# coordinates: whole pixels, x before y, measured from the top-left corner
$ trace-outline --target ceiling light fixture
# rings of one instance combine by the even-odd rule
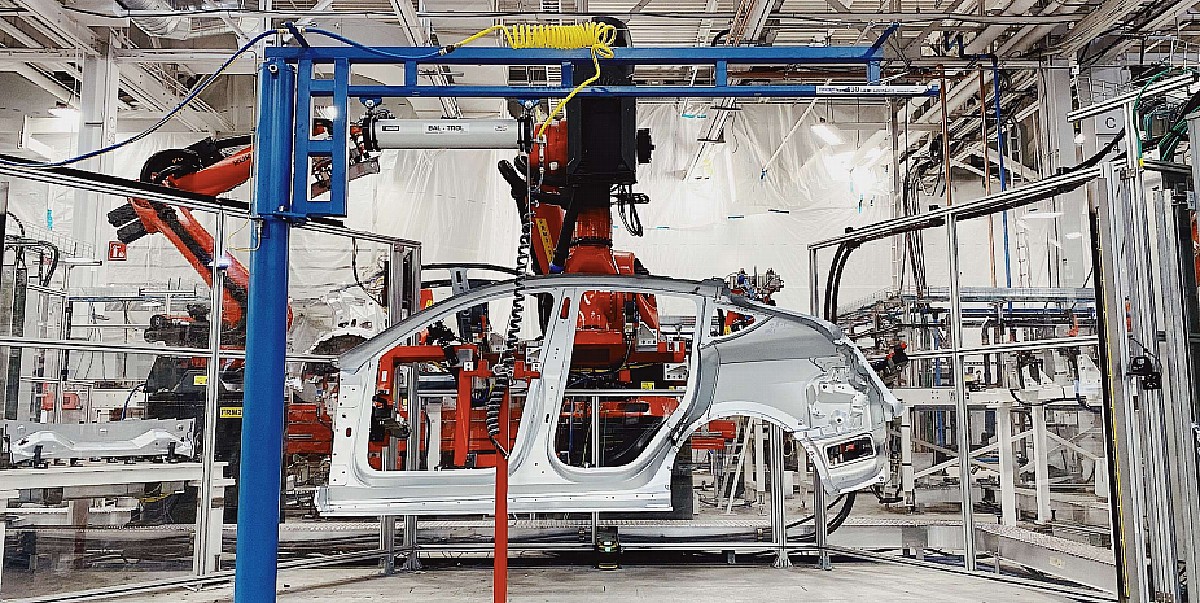
[[[1041,212],[1032,210],[1023,216],[1024,219],[1051,219],[1061,217],[1064,213],[1060,211]]]

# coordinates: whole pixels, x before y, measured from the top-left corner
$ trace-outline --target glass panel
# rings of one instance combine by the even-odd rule
[[[60,352],[26,348],[33,362],[13,363],[22,395],[39,403],[33,409],[21,407],[23,417],[0,424],[7,442],[0,454],[0,484],[16,490],[16,498],[6,501],[9,526],[4,534],[3,599],[31,597],[189,574],[192,570],[197,501],[199,430],[179,420],[149,423],[153,403],[143,384],[152,366],[190,361],[162,356],[75,350],[68,356],[66,380],[39,376],[40,359]],[[98,336],[93,318],[82,312],[75,320],[83,332]],[[66,474],[82,472],[86,484]],[[107,305],[95,302],[98,315]]]

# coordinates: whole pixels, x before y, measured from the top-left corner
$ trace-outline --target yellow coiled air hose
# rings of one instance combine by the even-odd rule
[[[554,118],[560,114],[568,102],[582,89],[598,81],[600,74],[599,58],[610,59],[615,55],[610,45],[617,40],[617,28],[607,23],[590,22],[577,25],[532,25],[494,26],[481,31],[467,38],[449,49],[469,44],[483,37],[496,32],[503,32],[509,46],[514,49],[537,48],[571,49],[590,48],[595,71],[593,75],[574,88],[565,98],[561,100],[540,127],[537,134],[540,138]]]

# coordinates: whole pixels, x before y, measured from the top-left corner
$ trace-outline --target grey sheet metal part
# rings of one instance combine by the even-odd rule
[[[816,318],[754,303],[729,293],[722,280],[690,281],[651,277],[560,276],[523,279],[524,292],[555,295],[555,307],[590,290],[630,291],[688,298],[695,302],[703,326],[719,305],[757,316],[752,327],[728,336],[712,336],[705,327],[697,330],[687,392],[678,408],[635,460],[621,467],[582,468],[565,465],[554,455],[555,431],[568,376],[576,319],[573,311],[564,319],[552,316],[540,349],[541,377],[530,385],[510,463],[510,512],[660,511],[670,509],[670,471],[676,452],[692,432],[714,419],[740,415],[760,418],[784,426],[809,453],[826,489],[834,495],[879,483],[887,478],[886,423],[900,413],[901,403],[885,388],[861,353],[836,326]],[[429,323],[479,303],[511,297],[516,286],[510,281],[488,286],[446,300],[394,326],[340,358],[341,388],[335,418],[333,455],[329,484],[317,493],[317,509],[328,515],[449,514],[487,514],[493,510],[494,469],[453,469],[429,472],[377,471],[366,462],[371,401],[380,358]],[[848,462],[831,461],[830,447],[869,437],[872,453]]]
[[[0,428],[10,440],[12,462],[17,463],[31,460],[39,455],[36,449],[41,446],[40,459],[66,459],[161,457],[172,453],[178,457],[190,457],[194,449],[194,419],[158,419],[154,420],[125,420],[106,423],[74,424],[48,424],[8,420],[0,421]]]

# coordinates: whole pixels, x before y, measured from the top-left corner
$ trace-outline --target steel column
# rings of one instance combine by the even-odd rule
[[[507,584],[509,536],[508,523],[508,457],[497,451],[495,473],[494,551],[493,584],[493,603],[507,603]],[[505,392],[500,414],[501,427],[497,438],[507,447],[511,447],[510,430],[511,401],[510,392]]]
[[[20,350],[11,350],[7,347],[0,346],[0,374],[5,382],[0,388],[0,419],[17,419],[17,401],[16,388],[19,381]],[[6,320],[0,324],[0,336],[13,335],[15,330],[21,329],[16,324],[18,317],[24,314],[16,312],[16,304],[22,284],[17,279],[19,262],[14,261],[13,281],[11,290],[14,297],[10,300],[0,294],[0,303],[8,307],[0,307],[0,314],[6,315]],[[3,244],[6,232],[6,218],[9,204],[10,182],[0,182],[0,291],[4,291],[4,283],[8,274],[4,271],[5,248]],[[9,369],[16,366],[15,372]]]
[[[784,449],[784,441],[787,435],[781,425],[770,423],[769,430],[771,497],[771,523],[773,536],[777,544],[776,559],[772,565],[776,568],[786,568],[791,567],[788,551],[787,525],[785,500],[786,496]]]
[[[768,460],[767,455],[765,437],[770,425],[768,421],[759,421],[752,432],[753,446],[751,453],[746,455],[746,473],[748,480],[752,474],[756,493],[756,498],[761,504],[761,497],[766,485]]]
[[[420,471],[422,432],[424,424],[422,417],[422,403],[419,393],[419,364],[413,363],[408,366],[407,397],[407,412],[410,431],[406,442],[405,461],[405,470],[411,472]],[[403,545],[406,555],[406,560],[402,570],[419,570],[422,566],[419,559],[416,534],[418,517],[414,515],[404,515]],[[430,440],[441,435],[430,434]]]
[[[972,572],[976,567],[975,525],[973,511],[969,422],[969,413],[964,380],[965,369],[964,354],[956,351],[952,359],[955,400],[955,432],[958,450],[959,479],[962,502],[961,507],[964,536],[964,568]],[[963,347],[962,306],[960,287],[959,249],[957,231],[957,215],[947,215],[945,226],[947,239],[949,267],[950,331],[952,349],[959,350]]]
[[[9,501],[19,497],[19,491],[13,490],[0,490],[0,513],[4,513],[9,505]],[[5,559],[5,544],[7,521],[0,521],[0,560]],[[0,567],[0,592],[2,592],[3,574],[2,567]]]
[[[899,103],[894,100],[888,100],[888,112],[890,116],[888,123],[888,131],[891,147],[890,169],[892,178],[892,218],[898,218],[903,216],[906,210],[902,207],[903,191],[903,180],[900,174],[900,150]],[[891,252],[893,280],[892,285],[893,290],[899,292],[903,285],[901,274],[905,253],[905,236],[898,234],[892,237]]]
[[[1002,525],[1015,526],[1019,517],[1016,493],[1016,481],[1017,477],[1014,456],[1012,425],[1012,405],[1007,402],[1001,402],[998,407],[996,413],[999,465],[1001,520]]]
[[[83,58],[81,66],[82,78],[79,97],[79,130],[77,138],[77,152],[82,153],[99,149],[115,142],[116,118],[117,108],[120,103],[118,95],[120,68],[115,59],[117,35],[110,34],[101,55]],[[99,212],[104,205],[99,194],[76,190],[72,223],[72,236],[76,240],[93,247],[94,253],[99,251],[102,230],[109,227]],[[113,155],[103,155],[80,162],[79,168],[92,171],[107,173],[111,172]],[[94,275],[89,270],[80,286],[89,287],[94,283]]]
[[[1134,483],[1145,490],[1146,502],[1147,551],[1150,558],[1151,591],[1154,600],[1176,600],[1178,570],[1175,551],[1175,537],[1169,492],[1171,478],[1167,472],[1168,458],[1164,443],[1162,416],[1164,401],[1162,389],[1153,390],[1139,383],[1135,394],[1138,402],[1134,426],[1141,431],[1145,481]],[[1125,291],[1132,329],[1128,335],[1136,349],[1128,358],[1147,355],[1152,356],[1154,364],[1158,365],[1158,341],[1159,333],[1155,296],[1156,264],[1148,230],[1150,223],[1139,146],[1128,148],[1126,160],[1131,178],[1127,182],[1129,188],[1123,199],[1127,204],[1124,215],[1128,245],[1123,255],[1129,275],[1129,288]],[[1126,133],[1140,132],[1136,101],[1125,105]],[[1170,374],[1162,373],[1163,384],[1169,384]]]
[[[1032,406],[1030,410],[1033,428],[1032,442],[1035,483],[1035,497],[1037,517],[1037,524],[1048,524],[1053,518],[1051,508],[1049,474],[1049,461],[1048,456],[1051,450],[1048,441],[1048,432],[1044,406]]]
[[[813,468],[814,508],[813,513],[815,521],[815,543],[818,550],[818,559],[816,567],[823,570],[832,570],[828,547],[828,519],[825,493],[815,462]]]
[[[380,549],[385,552],[381,559],[383,574],[392,574],[395,569],[395,538],[396,516],[380,516]],[[387,326],[394,325],[406,317],[405,307],[407,291],[400,286],[394,285],[388,288],[387,311]],[[404,249],[397,245],[391,245],[391,258],[388,266],[390,283],[407,283],[408,274]],[[397,456],[393,438],[389,437],[388,444],[384,450],[382,467],[393,470],[394,461]]]
[[[1188,362],[1185,368],[1190,379],[1191,397],[1183,397],[1178,399],[1181,404],[1177,425],[1183,428],[1184,438],[1193,444],[1185,448],[1188,452],[1180,462],[1187,463],[1187,486],[1194,495],[1200,488],[1200,469],[1197,465],[1200,453],[1195,445],[1200,433],[1200,407],[1195,398],[1196,388],[1200,387],[1200,340],[1197,336],[1200,315],[1196,314],[1197,301],[1194,296],[1197,289],[1194,273],[1189,274],[1188,269],[1194,262],[1184,243],[1187,227],[1180,223],[1174,243],[1175,249],[1173,262],[1180,267],[1178,287],[1183,290],[1190,290],[1193,295],[1185,295],[1184,299],[1189,300],[1186,306],[1183,324],[1188,344],[1174,354],[1187,354]],[[1200,535],[1200,510],[1193,502],[1187,511],[1192,515],[1192,524],[1185,536],[1184,549],[1187,556],[1187,596],[1189,601],[1200,601],[1200,542],[1196,542]],[[1192,144],[1190,151],[1194,184],[1200,180],[1200,144]],[[1188,115],[1188,131],[1192,141],[1200,141],[1200,114]],[[1187,213],[1187,209],[1181,207],[1176,210],[1194,222],[1196,217]],[[1176,345],[1184,343],[1181,336],[1173,340]]]
[[[828,517],[825,499],[825,493],[814,462],[812,471],[813,485],[813,511],[815,534],[815,543],[818,550],[818,557],[817,568],[830,571],[832,567],[828,552]],[[816,316],[821,316],[820,300],[819,267],[819,248],[810,246],[809,251],[809,263],[810,313]]]
[[[599,461],[601,453],[601,436],[600,407],[600,396],[592,396],[590,403],[591,449],[592,467],[600,467]],[[591,512],[591,540],[594,547],[598,542],[598,525],[600,516],[600,512]],[[719,500],[720,492],[720,488],[714,488]],[[714,477],[714,484],[716,484],[715,475]]]
[[[10,182],[0,182],[0,245],[5,240],[6,228],[6,218],[9,204]],[[0,266],[3,266],[3,248],[0,246]]]
[[[283,440],[288,294],[289,223],[284,218],[288,210],[289,182],[293,167],[292,133],[295,98],[295,69],[278,58],[265,61],[259,73],[258,123],[256,141],[256,180],[254,206],[257,221],[256,248],[251,257],[241,453],[247,461],[240,464],[237,558],[234,595],[236,603],[259,603],[275,600],[280,509],[280,488]]]
[[[214,500],[216,480],[225,477],[214,473],[217,423],[219,414],[221,345],[222,320],[225,270],[228,264],[225,255],[226,217],[224,212],[217,212],[211,268],[212,278],[210,301],[209,355],[206,368],[206,403],[203,416],[202,473],[198,499],[198,549],[193,557],[193,571],[199,576],[218,570],[222,545],[219,535],[215,542],[210,539],[212,518],[211,508]]]
[[[391,574],[395,572],[396,548],[395,538],[396,532],[396,516],[380,516],[380,547],[385,553],[381,560],[382,570],[385,575]],[[381,452],[380,466],[382,471],[394,471],[398,469],[396,461],[398,454],[398,439],[389,433]],[[402,382],[401,377],[403,372],[400,366],[391,366],[390,389],[393,394],[393,404],[389,411],[390,419],[398,419],[399,395]]]
[[[915,507],[915,470],[913,464],[913,449],[912,420],[914,411],[911,406],[906,404],[902,410],[900,431],[901,449],[901,491],[904,496],[906,507]]]
[[[1140,603],[1148,600],[1145,593],[1147,580],[1146,552],[1141,442],[1135,405],[1135,390],[1132,380],[1124,374],[1130,355],[1130,344],[1126,322],[1125,301],[1128,273],[1122,261],[1125,244],[1124,218],[1126,214],[1125,187],[1140,186],[1140,182],[1119,178],[1117,166],[1109,165],[1105,167],[1106,194],[1099,204],[1097,237],[1099,242],[1101,271],[1095,280],[1105,283],[1101,308],[1107,330],[1104,340],[1108,366],[1104,367],[1105,383],[1111,401],[1112,433],[1116,472],[1109,478],[1115,481],[1118,497],[1109,501],[1118,509],[1119,525],[1114,521],[1113,532],[1114,548],[1120,547],[1123,564],[1117,568],[1126,590],[1117,593],[1120,600]]]
[[[385,553],[381,560],[382,570],[385,575],[391,574],[395,572],[396,550],[395,536],[396,532],[396,516],[380,516],[380,547]],[[398,439],[388,434],[381,452],[381,471],[392,471],[397,470],[396,461],[398,454]],[[399,416],[398,411],[399,395],[402,370],[397,366],[393,366],[390,380],[391,390],[393,394],[393,404],[390,410],[390,419],[395,419]],[[389,319],[392,314],[389,310]]]
[[[1174,191],[1160,190],[1148,208],[1153,217],[1146,223],[1154,228],[1157,240],[1149,246],[1156,251],[1158,285],[1153,302],[1157,312],[1158,332],[1176,334],[1172,337],[1157,337],[1156,344],[1164,376],[1159,419],[1170,500],[1169,508],[1165,510],[1171,529],[1172,556],[1186,565],[1188,579],[1182,585],[1179,572],[1172,575],[1172,594],[1179,600],[1195,600],[1200,587],[1194,579],[1200,579],[1198,529],[1200,525],[1200,506],[1196,505],[1197,487],[1197,452],[1194,417],[1195,392],[1190,341],[1193,332],[1189,327],[1187,313],[1195,311],[1186,301],[1184,271],[1195,272],[1195,260],[1192,248],[1190,224],[1178,225]],[[1194,278],[1190,286],[1195,297]]]

